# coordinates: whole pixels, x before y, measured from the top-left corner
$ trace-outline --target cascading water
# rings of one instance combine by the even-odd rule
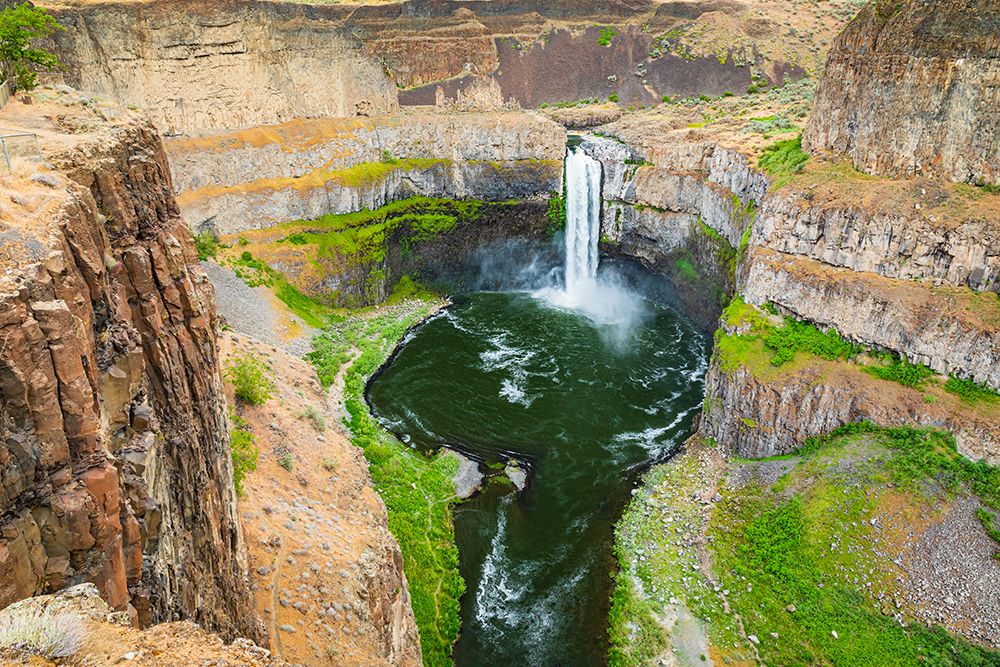
[[[565,290],[571,301],[580,302],[586,298],[596,279],[599,260],[598,251],[598,241],[600,229],[602,167],[600,162],[592,158],[579,148],[570,148],[565,163],[567,189],[566,194],[566,216],[565,245],[566,249],[565,272]]]
[[[600,325],[606,325],[604,333],[607,341],[622,344],[647,313],[641,298],[623,284],[615,273],[600,273],[599,242],[601,230],[601,199],[602,164],[588,154],[583,146],[574,146],[568,150],[565,162],[566,181],[565,278],[562,287],[540,289],[536,295],[555,307],[574,310]]]
[[[703,338],[675,312],[646,300],[623,285],[611,262],[600,263],[602,164],[587,154],[595,140],[586,140],[565,155],[567,216],[564,273],[525,266],[526,273],[546,281],[546,287],[525,293],[524,288],[456,295],[450,309],[420,327],[368,387],[367,398],[384,424],[420,450],[449,447],[485,463],[484,470],[498,470],[516,459],[529,474],[528,486],[516,494],[510,485],[494,482],[454,510],[461,573],[468,587],[461,603],[461,634],[453,655],[457,667],[488,665],[562,665],[566,667],[597,667],[608,664],[606,629],[611,581],[613,524],[631,495],[632,481],[642,468],[673,450],[690,431],[690,415],[701,405],[705,359]]]

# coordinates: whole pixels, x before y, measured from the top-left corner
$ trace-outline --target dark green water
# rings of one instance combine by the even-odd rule
[[[665,458],[689,433],[691,416],[701,400],[706,340],[674,311],[645,302],[646,316],[630,330],[598,325],[575,312],[554,308],[527,293],[483,293],[456,297],[454,307],[417,329],[369,388],[369,401],[386,426],[419,448],[451,447],[482,461],[522,460],[530,469],[528,489],[517,495],[495,485],[456,510],[456,534],[467,592],[462,604],[462,633],[454,654],[459,666],[600,665],[606,661],[612,529],[630,495],[638,473],[651,462]]]

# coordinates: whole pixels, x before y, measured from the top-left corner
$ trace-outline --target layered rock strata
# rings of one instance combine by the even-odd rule
[[[362,52],[362,45],[341,22],[343,12],[336,8],[289,3],[227,1],[210,3],[172,0],[168,2],[98,3],[56,8],[55,17],[67,29],[54,35],[54,50],[68,67],[56,79],[100,97],[143,108],[160,128],[168,133],[210,129],[227,129],[282,122],[296,117],[370,115],[396,109],[396,89],[382,65]]]
[[[5,258],[0,303],[0,605],[86,581],[95,583],[112,608],[132,611],[141,624],[188,617],[228,637],[265,638],[250,601],[244,549],[233,489],[226,406],[216,344],[217,321],[212,289],[198,263],[195,248],[173,198],[165,153],[154,129],[142,118],[113,109],[78,106],[68,101],[61,105],[9,103],[3,114],[4,125],[37,132],[50,169],[9,174],[0,220],[7,241],[23,248],[18,256]]]
[[[175,186],[185,219],[196,230],[210,228],[224,235],[290,220],[311,219],[327,214],[378,208],[394,200],[415,195],[493,200],[529,199],[560,191],[565,135],[563,128],[539,116],[521,113],[444,114],[414,113],[367,119],[324,119],[300,121],[228,134],[170,141],[167,148],[175,178]]]
[[[664,95],[674,98],[735,93],[799,78],[820,65],[823,50],[815,47],[845,19],[842,8],[825,3],[789,9],[731,0],[660,3],[648,0],[524,2],[520,0],[401,1],[377,4],[225,1],[206,4],[195,0],[141,0],[129,3],[46,0],[66,30],[53,37],[53,48],[68,68],[52,78],[119,103],[142,106],[162,129],[173,132],[231,129],[284,122],[297,117],[362,116],[389,112],[398,105],[460,104],[490,88],[489,103],[554,104],[616,95],[623,104],[659,104]],[[808,25],[809,32],[790,27]]]
[[[880,0],[868,4],[838,37],[831,50],[803,142],[808,150],[848,155],[859,170],[873,174],[896,176],[922,175],[966,182],[1000,183],[1000,89],[994,84],[1000,76],[1000,40],[1000,7],[990,0],[937,0],[929,2],[898,2]]]

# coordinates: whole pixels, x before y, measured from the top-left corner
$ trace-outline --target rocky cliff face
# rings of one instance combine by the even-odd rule
[[[224,235],[292,220],[313,219],[326,214],[379,208],[389,202],[412,195],[493,200],[530,199],[560,191],[565,131],[555,123],[534,115],[518,113],[447,114],[415,113],[364,119],[318,119],[207,137],[171,140],[167,148],[184,217],[194,229],[211,228]]]
[[[74,87],[126,105],[138,105],[166,132],[247,127],[285,121],[295,117],[371,115],[396,109],[396,90],[380,63],[363,52],[360,43],[342,23],[343,12],[335,7],[284,3],[227,1],[207,3],[194,0],[126,4],[100,3],[56,8],[55,17],[67,30],[54,36],[56,53],[69,66],[60,78]]]
[[[880,0],[868,4],[839,36],[830,53],[809,124],[804,135],[804,146],[813,151],[848,154],[857,168],[868,173],[894,176],[923,175],[970,182],[1000,183],[997,154],[1000,149],[1000,91],[995,84],[1000,72],[996,55],[1000,46],[1000,7],[990,0],[938,0],[927,2],[899,2]]]
[[[851,3],[838,1],[789,7],[731,0],[694,3],[645,0],[524,2],[520,0],[399,1],[374,4],[177,0],[141,0],[130,3],[47,1],[68,31],[54,36],[56,51],[69,68],[60,79],[89,92],[143,108],[163,130],[182,132],[238,128],[283,122],[298,117],[373,115],[393,110],[398,100],[404,105],[465,104],[472,98],[495,105],[511,100],[527,106],[617,96],[623,104],[658,104],[665,94],[674,98],[744,92],[751,86],[779,85],[819,68],[823,50],[817,48],[851,12]]]
[[[0,605],[81,582],[94,582],[114,609],[133,609],[142,624],[188,617],[227,636],[264,637],[250,602],[243,544],[233,490],[225,396],[219,371],[213,291],[198,263],[194,246],[171,193],[169,171],[159,138],[149,123],[133,115],[69,99],[52,105],[9,103],[3,114],[4,125],[38,132],[51,171],[26,165],[7,178],[1,215],[5,240],[24,249],[17,256],[5,258],[6,271],[0,290],[0,518]]]

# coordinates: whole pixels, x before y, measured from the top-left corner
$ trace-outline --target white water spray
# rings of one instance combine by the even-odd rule
[[[581,147],[569,149],[565,163],[566,177],[565,282],[561,289],[547,288],[535,293],[556,307],[573,309],[600,325],[610,326],[610,339],[617,343],[623,342],[646,312],[643,301],[623,284],[616,274],[598,276],[599,260],[598,242],[600,237],[602,164],[586,153]]]

